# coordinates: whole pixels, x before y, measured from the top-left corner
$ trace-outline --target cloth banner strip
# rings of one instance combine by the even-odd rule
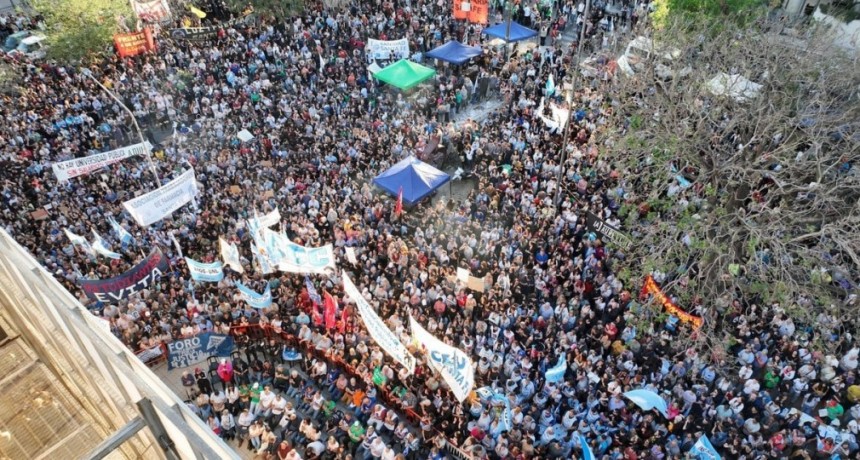
[[[146,23],[157,23],[169,21],[171,18],[171,12],[167,0],[131,0],[131,4],[135,12],[140,20]]]
[[[119,162],[127,158],[138,155],[144,155],[152,150],[152,146],[149,142],[145,142],[102,153],[51,164],[54,173],[58,181],[65,181],[78,176],[85,175],[105,167]]]
[[[438,371],[450,388],[460,403],[469,396],[474,386],[474,368],[468,355],[459,349],[446,344],[435,337],[414,320],[410,314],[410,321],[413,337],[425,347],[428,360],[432,367]]]
[[[701,317],[695,316],[685,311],[675,304],[662,290],[656,283],[651,275],[648,275],[642,288],[641,295],[646,295],[650,294],[654,296],[657,301],[662,305],[667,312],[677,317],[682,321],[690,323],[697,329],[701,326],[703,321]]]
[[[211,356],[229,357],[234,347],[234,341],[232,337],[228,335],[211,333],[203,333],[192,337],[178,340],[168,343],[168,370],[180,367],[186,367],[208,359]]]
[[[272,298],[269,285],[267,283],[265,291],[260,295],[240,282],[236,282],[236,286],[239,291],[242,298],[251,307],[259,309],[272,307]]]
[[[78,283],[88,297],[94,300],[107,303],[117,302],[152,286],[165,272],[169,271],[168,259],[156,248],[148,257],[120,276],[103,280],[92,280],[78,279]]]
[[[197,183],[193,169],[190,169],[163,186],[155,190],[123,203],[124,207],[140,226],[146,227],[165,218],[192,200],[198,193]]]
[[[370,335],[383,350],[391,356],[394,360],[403,365],[410,374],[414,373],[415,363],[415,359],[397,337],[379,317],[361,293],[349,278],[347,274],[343,273],[343,279],[344,289],[348,297],[352,299],[356,304],[360,315]]]
[[[222,262],[205,263],[201,263],[187,257],[184,258],[188,266],[190,274],[194,281],[219,282],[224,278]]]

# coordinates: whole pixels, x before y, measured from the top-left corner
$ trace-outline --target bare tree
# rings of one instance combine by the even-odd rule
[[[625,173],[622,185],[626,193],[618,211],[628,232],[639,242],[629,256],[637,262],[622,273],[632,285],[639,285],[646,274],[657,271],[668,274],[665,288],[684,306],[706,318],[699,339],[722,347],[721,320],[735,297],[783,311],[801,324],[814,326],[823,338],[839,327],[857,328],[858,309],[850,294],[856,287],[860,265],[860,73],[856,59],[834,46],[824,30],[807,29],[802,43],[769,32],[764,19],[751,30],[741,30],[728,21],[717,31],[689,18],[670,20],[661,30],[651,32],[652,50],[632,60],[633,76],[619,72],[611,83],[617,130],[601,133],[598,140],[611,146],[601,153],[601,160]]]

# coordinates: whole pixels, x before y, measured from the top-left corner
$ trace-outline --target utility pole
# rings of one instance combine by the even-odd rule
[[[572,97],[569,106],[569,113],[563,136],[561,159],[558,170],[557,179],[557,191],[555,199],[555,204],[558,208],[561,204],[562,182],[563,171],[566,158],[569,139],[571,122],[574,114],[574,104],[575,100]],[[583,14],[583,19],[575,58],[572,63],[572,90],[575,94],[579,72],[578,66],[584,43],[587,26],[587,22],[590,15],[591,0],[586,0],[586,5]]]
[[[146,140],[138,124],[135,116],[131,110],[111,91],[95,78],[89,70],[84,68],[85,69],[81,69],[81,73],[88,77],[94,82],[119,105],[124,109],[131,119],[134,127],[139,137],[140,143],[145,144]],[[161,187],[161,182],[153,161],[152,156],[150,151],[147,151],[146,155],[150,168],[151,172],[155,178],[156,182],[156,188]]]

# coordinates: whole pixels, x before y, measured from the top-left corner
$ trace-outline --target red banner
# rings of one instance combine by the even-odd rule
[[[660,303],[667,312],[677,317],[682,321],[692,323],[695,329],[701,327],[703,320],[699,317],[690,314],[679,307],[666,296],[654,280],[651,275],[647,275],[641,293],[642,297],[649,294],[654,296],[656,300]]]
[[[138,55],[150,51],[154,51],[156,48],[153,36],[149,28],[145,28],[139,32],[123,34],[118,34],[114,36],[114,40],[117,52],[120,57],[125,57]]]
[[[489,7],[488,0],[453,0],[453,17],[456,19],[465,19],[474,23],[487,24],[488,22]]]

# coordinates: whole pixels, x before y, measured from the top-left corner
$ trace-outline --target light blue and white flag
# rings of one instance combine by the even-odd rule
[[[237,281],[236,286],[238,289],[243,300],[248,303],[249,306],[259,309],[272,307],[272,298],[269,285],[267,283],[265,291],[261,294],[257,293],[241,283]]]
[[[550,74],[545,87],[545,92],[547,97],[550,97],[554,95],[556,87],[555,87],[553,75],[551,74]]]
[[[582,449],[582,460],[595,460],[595,457],[592,452],[588,443],[587,439],[580,433],[578,433],[579,437],[580,444]]]
[[[84,237],[75,234],[67,229],[64,229],[66,235],[69,239],[73,245],[81,247],[84,252],[91,256],[95,257],[95,252],[93,248],[89,242]]]
[[[121,255],[110,250],[106,243],[100,235],[92,228],[92,233],[94,237],[94,241],[92,243],[92,249],[97,253],[105,257],[113,259],[121,259]]]
[[[108,220],[112,228],[112,229],[123,246],[127,245],[133,240],[133,236],[112,217],[109,217]]]
[[[513,425],[512,422],[512,414],[509,399],[504,394],[496,392],[492,387],[483,387],[475,390],[476,393],[480,399],[488,402],[493,405],[504,405],[504,409],[498,414],[499,423],[498,425],[500,431],[509,431]]]
[[[220,252],[224,265],[228,266],[238,273],[244,273],[244,269],[242,265],[238,249],[235,244],[229,243],[219,236]]]
[[[262,249],[253,242],[251,244],[251,250],[254,257],[258,264],[260,272],[263,274],[271,274],[274,270],[270,263],[267,255],[264,249]]]
[[[549,369],[545,372],[545,377],[546,381],[552,383],[561,381],[563,378],[567,369],[566,358],[566,354],[562,352],[559,362],[553,367]]]
[[[215,282],[220,282],[224,277],[223,270],[223,266],[221,262],[206,263],[202,263],[195,261],[191,258],[185,257],[185,260],[188,266],[191,277],[194,281]]]
[[[702,435],[690,450],[690,453],[694,455],[699,460],[721,460],[721,457],[708,439],[706,435]]]

